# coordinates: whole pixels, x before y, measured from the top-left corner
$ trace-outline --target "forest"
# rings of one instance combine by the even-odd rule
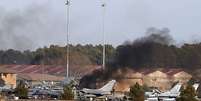
[[[137,43],[131,44],[126,44],[117,46],[119,47],[114,47],[111,45],[106,45],[106,57],[107,65],[111,65],[117,67],[130,67],[134,68],[147,67],[169,67],[192,68],[199,68],[201,65],[201,45],[200,43],[196,44],[184,44],[183,46],[179,47],[173,46],[175,45],[170,45],[162,44],[154,42],[145,42],[147,43],[135,44]],[[11,49],[3,51],[4,50],[0,51],[0,64],[35,64],[58,65],[62,65],[66,64],[66,47],[61,47],[56,45],[52,45],[49,47],[40,48],[35,51],[30,51],[28,50],[23,52]],[[95,45],[97,46],[89,45],[70,45],[70,64],[75,65],[90,65],[92,64],[97,65],[101,65],[102,63],[102,45]]]
[[[48,47],[38,48],[37,50],[33,51],[28,50],[24,51],[20,51],[12,49],[6,50],[3,51],[2,49],[0,52],[0,64],[33,64],[38,65],[42,64],[47,65],[64,65],[66,64],[67,48],[65,47],[60,46],[56,45],[52,45]],[[88,44],[90,45],[83,45],[77,44],[79,45],[69,45],[69,50],[70,48],[69,55],[70,53],[69,57],[70,63],[72,65],[100,65],[102,61],[102,45],[95,45],[95,46]],[[107,58],[107,62],[109,58],[111,58],[115,50],[113,46],[112,48],[112,45],[106,45],[107,51],[106,49]]]
[[[119,68],[123,67],[136,68],[200,68],[201,64],[201,43],[195,43],[189,44],[185,43],[180,46],[174,45],[174,40],[169,33],[169,29],[165,28],[161,29],[149,28],[146,33],[146,36],[137,39],[133,41],[128,41],[116,47],[108,44],[104,46],[106,46],[106,66],[109,67]],[[33,64],[38,65],[42,64],[47,65],[66,65],[67,49],[65,45],[64,47],[57,45],[51,45],[48,47],[39,48],[34,51],[27,50],[25,51],[19,51],[11,49],[7,50],[0,50],[0,64]],[[69,49],[70,57],[69,55],[70,65],[80,65],[78,66],[87,65],[102,65],[102,49],[103,49],[102,45],[96,45],[88,44],[84,45],[78,44],[76,45],[69,45]]]

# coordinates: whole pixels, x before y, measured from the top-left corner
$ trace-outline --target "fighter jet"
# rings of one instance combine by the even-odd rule
[[[160,99],[164,99],[161,101],[167,101],[165,100],[170,101],[174,101],[176,97],[178,97],[180,94],[180,89],[182,85],[180,84],[176,84],[173,88],[168,91],[164,92],[160,92],[160,91],[156,89],[157,90],[153,90],[153,92],[145,92],[145,96],[147,96],[148,97],[146,101],[158,101]]]
[[[9,92],[13,91],[12,87],[8,85],[4,85],[3,87],[0,87],[0,92]]]
[[[180,90],[182,86],[182,84],[177,84],[169,91],[165,92],[158,95],[159,98],[163,97],[174,98],[178,97],[180,94]]]
[[[88,95],[99,96],[110,95],[116,82],[116,80],[112,80],[110,81],[105,85],[101,88],[99,89],[90,89],[84,88],[80,91],[83,93],[87,96]]]
[[[166,92],[162,93],[156,92],[158,93],[153,93],[147,96],[150,98],[147,98],[147,101],[158,101],[159,99],[163,101],[176,101],[176,98],[180,96],[180,90],[182,85],[180,84],[175,85],[171,90],[170,90]],[[196,92],[199,86],[198,82],[197,84],[196,82],[193,86],[195,90]]]

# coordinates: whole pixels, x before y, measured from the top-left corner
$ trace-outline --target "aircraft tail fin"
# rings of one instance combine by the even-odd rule
[[[179,92],[182,86],[182,85],[178,83],[178,84],[175,85],[170,91],[171,93],[175,93]]]
[[[195,90],[196,92],[199,86],[198,82],[197,84],[196,82],[193,86]]]
[[[105,85],[101,88],[98,90],[107,91],[112,91],[114,86],[116,82],[116,80],[112,80],[110,81]]]

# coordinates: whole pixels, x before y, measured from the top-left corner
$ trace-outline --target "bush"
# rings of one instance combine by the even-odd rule
[[[130,87],[130,90],[129,95],[133,100],[134,101],[144,101],[144,90],[142,86],[140,86],[137,82],[136,84]]]
[[[22,82],[20,82],[15,89],[15,95],[21,99],[27,99],[28,97],[28,88],[26,88],[25,84]]]
[[[65,100],[73,100],[74,99],[74,95],[73,90],[71,85],[69,84],[70,85],[65,85],[64,88],[63,92],[64,91],[62,95],[61,96],[62,99]]]
[[[196,96],[196,92],[193,86],[191,85],[187,85],[186,89],[182,90],[179,98],[176,99],[176,101],[199,101],[195,98]]]

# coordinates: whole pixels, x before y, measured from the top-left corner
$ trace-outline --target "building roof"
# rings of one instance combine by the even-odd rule
[[[60,81],[64,80],[64,77],[51,75],[45,74],[37,74],[30,73],[26,74],[19,74],[17,75],[18,79],[28,80],[33,81]]]
[[[176,74],[181,72],[185,72],[183,69],[179,68],[155,68],[153,69],[142,69],[138,70],[139,72],[145,75],[147,75],[154,72],[159,71],[164,73],[168,75],[168,76],[172,76]]]
[[[144,75],[147,75],[156,71],[158,70],[152,69],[142,69],[138,71]]]
[[[17,71],[11,69],[1,66],[0,67],[0,73],[10,73],[15,74]]]
[[[167,74],[167,75],[172,76],[178,73],[183,72],[185,71],[181,69],[164,69],[161,71]]]
[[[7,72],[9,69],[10,73],[12,71],[16,73],[23,73],[27,74],[25,73],[39,74],[43,74],[60,75],[64,75],[62,76],[66,75],[66,66],[64,65],[0,65],[0,71],[1,73],[1,68],[4,68],[8,69]],[[88,65],[86,66],[71,66],[70,69],[70,75],[71,75],[75,76],[74,75],[82,77],[83,76],[90,73],[94,70],[98,68],[100,68],[100,66],[94,65]],[[5,71],[2,69],[2,73],[3,72]]]

